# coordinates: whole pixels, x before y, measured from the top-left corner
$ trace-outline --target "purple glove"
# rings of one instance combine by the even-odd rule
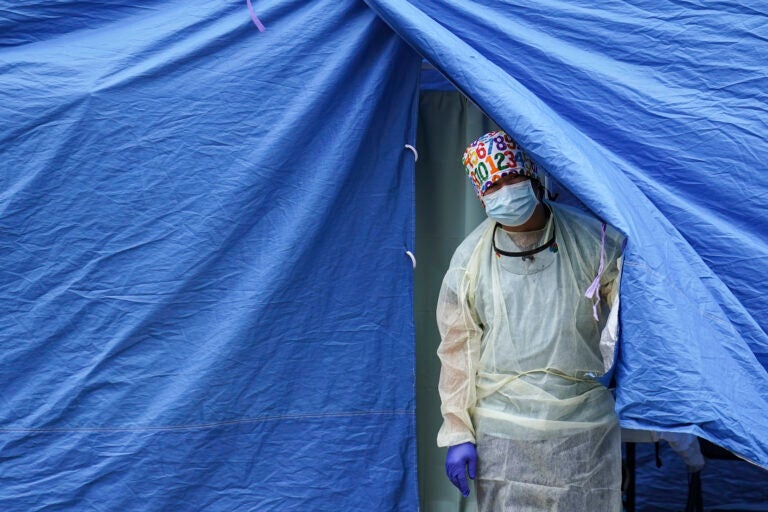
[[[469,485],[466,477],[468,471],[470,479],[475,479],[477,462],[477,452],[474,444],[469,442],[449,447],[446,458],[446,470],[448,477],[451,481],[460,491],[464,497],[470,496]]]

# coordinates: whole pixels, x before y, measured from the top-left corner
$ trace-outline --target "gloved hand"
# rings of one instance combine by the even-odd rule
[[[470,494],[467,478],[467,471],[471,479],[475,479],[477,463],[477,453],[474,443],[467,442],[461,444],[449,447],[446,458],[446,470],[448,477],[451,481],[460,491],[465,498]]]

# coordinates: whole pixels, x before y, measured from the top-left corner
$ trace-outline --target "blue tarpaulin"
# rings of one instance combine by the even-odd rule
[[[413,157],[403,144],[414,144],[420,58],[365,5],[358,1],[260,2],[258,15],[268,29],[261,34],[252,23],[244,2],[170,1],[137,4],[121,2],[0,2],[0,167],[0,334],[0,511],[43,511],[413,510],[416,506],[412,265],[404,251],[413,247]]]
[[[625,427],[696,433],[768,468],[768,297],[768,238],[764,210],[768,193],[766,129],[768,17],[765,6],[723,1],[476,2],[463,0],[258,0],[253,6],[267,31],[256,30],[244,1],[160,0],[130,4],[112,0],[0,1],[0,509],[9,511],[98,510],[416,510],[412,261],[414,229],[413,155],[403,147],[414,142],[421,59],[425,59],[505,129],[586,206],[628,236],[622,287],[622,338],[617,373],[617,409]]]

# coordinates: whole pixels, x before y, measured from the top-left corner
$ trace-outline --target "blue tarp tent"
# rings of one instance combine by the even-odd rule
[[[768,298],[762,293],[768,271],[768,237],[763,210],[768,190],[766,131],[768,15],[759,3],[671,1],[479,2],[452,0],[259,0],[253,5],[267,31],[256,31],[241,0],[60,1],[0,0],[0,399],[0,509],[9,511],[98,510],[413,510],[417,509],[411,260],[414,234],[413,156],[403,145],[414,143],[421,61],[423,57],[505,129],[586,206],[627,235],[617,405],[623,426],[695,433],[768,468]]]

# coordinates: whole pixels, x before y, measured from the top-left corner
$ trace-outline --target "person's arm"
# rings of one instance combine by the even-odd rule
[[[475,443],[475,433],[470,414],[476,403],[476,374],[480,340],[482,330],[468,303],[466,272],[463,268],[452,268],[445,276],[438,301],[437,312],[437,320],[442,340],[437,352],[441,362],[441,370],[439,384],[443,422],[437,437],[438,446],[453,446],[468,442]]]

